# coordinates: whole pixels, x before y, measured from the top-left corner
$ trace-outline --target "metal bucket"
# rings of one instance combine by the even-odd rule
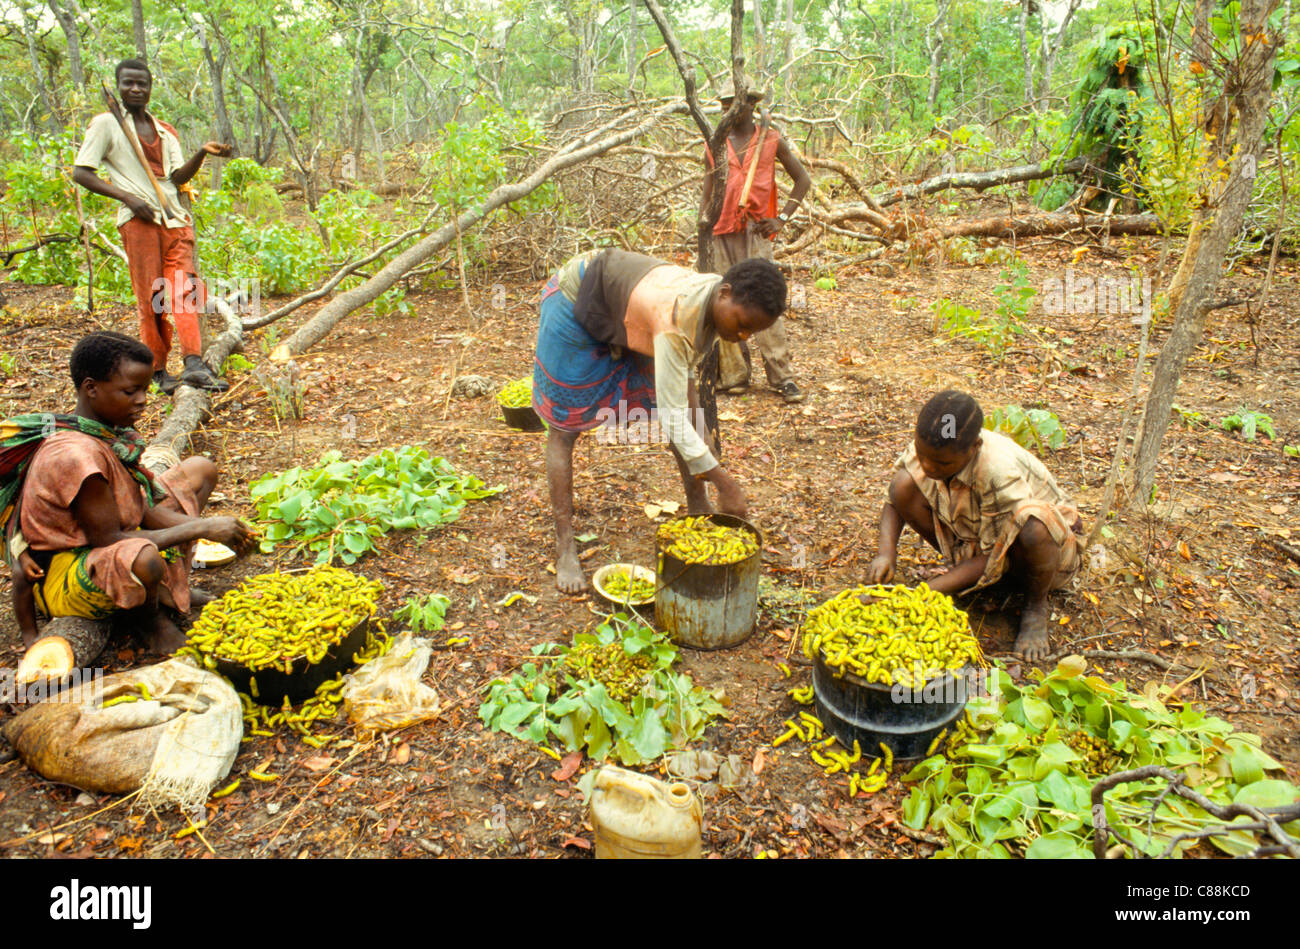
[[[281,667],[264,668],[254,672],[246,666],[230,660],[217,660],[217,671],[231,682],[236,690],[252,695],[248,680],[256,675],[259,697],[255,700],[261,704],[279,706],[286,698],[295,705],[312,697],[320,685],[355,666],[353,656],[365,646],[370,626],[370,616],[362,620],[341,640],[329,648],[321,662],[312,665],[302,656],[292,661],[289,674]]]
[[[814,662],[813,685],[817,715],[827,733],[835,736],[845,748],[852,748],[856,739],[865,754],[879,756],[879,743],[887,744],[897,759],[913,759],[923,757],[933,740],[943,729],[950,727],[962,714],[971,691],[970,682],[949,673],[917,692],[866,681],[850,673],[836,677],[819,653]]]
[[[753,634],[757,622],[758,584],[761,567],[762,536],[758,529],[741,518],[723,514],[711,514],[708,519],[716,524],[749,530],[758,539],[758,550],[746,559],[727,565],[688,564],[665,552],[658,540],[658,587],[655,600],[655,622],[677,643],[701,650],[714,650],[736,646]]]

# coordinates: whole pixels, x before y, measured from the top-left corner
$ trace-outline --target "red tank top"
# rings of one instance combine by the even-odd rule
[[[739,198],[755,154],[755,146],[762,129],[756,129],[747,146],[743,163],[727,138],[728,167],[722,211],[714,229],[714,234],[728,234],[743,231],[747,221],[775,217],[777,213],[777,191],[775,181],[776,153],[782,137],[776,128],[770,128],[763,140],[761,152],[757,157],[758,163],[745,207],[739,208]],[[706,165],[712,169],[712,156],[706,148]]]

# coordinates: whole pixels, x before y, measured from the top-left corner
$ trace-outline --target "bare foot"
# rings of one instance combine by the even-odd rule
[[[587,583],[575,550],[570,549],[558,557],[556,567],[556,586],[562,592],[568,594],[579,594],[585,591],[587,587]]]
[[[1049,643],[1047,625],[1049,616],[1047,602],[1027,604],[1022,614],[1019,634],[1013,647],[1013,653],[1028,662],[1037,662],[1045,658],[1049,653]]]
[[[168,656],[186,644],[186,637],[176,625],[159,610],[155,615],[151,626],[144,629],[145,644],[150,651]]]
[[[202,608],[216,599],[215,595],[196,587],[190,587],[190,595],[191,611]]]
[[[39,631],[28,632],[24,631],[22,634],[22,641],[24,649],[28,649],[36,642],[39,637]]]

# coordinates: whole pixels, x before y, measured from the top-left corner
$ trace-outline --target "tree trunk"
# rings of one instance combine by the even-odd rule
[[[637,0],[628,0],[629,25],[625,43],[625,54],[627,66],[628,84],[630,90],[634,85],[637,62],[637,54],[640,44],[639,38],[638,7]]]
[[[1267,119],[1278,36],[1269,29],[1268,18],[1279,0],[1244,0],[1240,12],[1239,58],[1227,68],[1224,97],[1230,97],[1230,110],[1215,144],[1223,140],[1234,117],[1237,125],[1232,147],[1223,146],[1230,157],[1228,178],[1217,195],[1210,195],[1207,206],[1215,210],[1196,241],[1190,240],[1184,259],[1193,258],[1174,313],[1173,327],[1157,361],[1147,399],[1134,467],[1134,504],[1147,504],[1154,483],[1159,447],[1168,426],[1171,407],[1185,363],[1201,340],[1206,316],[1214,306],[1213,297],[1218,287],[1225,255],[1240,227],[1253,187],[1262,146],[1262,132]]]
[[[929,72],[930,78],[927,96],[927,103],[932,113],[935,109],[939,90],[939,70],[942,60],[942,51],[945,40],[944,30],[945,20],[952,0],[940,0],[935,17],[926,27],[926,44],[929,55]]]
[[[148,63],[144,16],[142,8],[142,0],[131,0],[131,5],[133,32],[136,52],[136,56],[141,60]]]
[[[753,71],[756,76],[763,77],[767,63],[767,41],[763,17],[762,0],[752,0],[752,9],[754,44],[754,52]]]
[[[1063,174],[1078,174],[1088,165],[1088,158],[1080,156],[1058,164],[1044,162],[980,172],[961,172],[935,176],[918,183],[900,188],[877,200],[880,207],[955,187],[972,188],[979,191],[998,185],[1041,179]]]
[[[785,0],[781,60],[783,70],[780,75],[780,89],[779,94],[773,89],[774,93],[782,103],[789,103],[791,76],[789,66],[793,58],[793,44],[795,27],[794,14],[794,0]]]
[[[195,30],[207,67],[213,92],[216,132],[219,141],[231,145],[233,150],[232,157],[237,157],[240,152],[226,103],[224,87],[224,68],[229,55],[223,50],[220,60],[214,58],[208,36],[208,26],[199,20],[195,25]],[[219,176],[215,176],[216,180],[219,188]]]
[[[1023,62],[1024,84],[1026,101],[1034,112],[1038,111],[1034,88],[1032,59],[1028,44],[1027,35],[1030,0],[1020,0],[1020,7],[1018,23],[1018,32],[1019,46]]]
[[[1044,95],[1050,95],[1054,65],[1065,41],[1066,31],[1083,0],[1070,0],[1070,4],[1054,37],[1049,40],[1050,29],[1048,17],[1040,15],[1042,38],[1042,45],[1040,49],[1040,58],[1042,70],[1041,87]]]
[[[79,32],[71,9],[65,9],[58,0],[48,0],[49,6],[65,35],[68,51],[69,72],[72,82],[76,87],[84,89],[85,85],[85,79],[81,53]]]
[[[694,69],[687,64],[684,54],[672,28],[657,0],[643,0],[670,51],[683,82],[688,111],[707,143],[713,162],[711,200],[707,207],[702,206],[697,221],[697,270],[702,273],[713,273],[712,231],[721,212],[725,189],[725,180],[728,163],[725,152],[727,135],[747,94],[743,72],[743,0],[731,0],[731,54],[732,76],[735,96],[732,108],[722,116],[716,128],[711,127],[698,102]]]
[[[88,669],[101,653],[111,634],[114,625],[108,620],[99,621],[77,617],[54,617],[41,629],[38,639],[24,654],[15,674],[19,681],[30,684],[36,677],[45,676],[56,682],[61,681],[75,669]],[[59,665],[67,668],[40,668],[44,665],[38,657],[47,654],[60,654]]]
[[[35,31],[38,25],[35,16],[27,8],[23,6],[21,25],[29,57],[29,61],[32,71],[32,81],[35,85],[37,93],[47,112],[48,118],[46,124],[49,129],[56,129],[61,123],[50,88],[46,80],[45,72],[36,43]]]
[[[1073,213],[1040,213],[1019,217],[1005,215],[969,220],[933,227],[917,232],[912,238],[913,242],[973,236],[1020,238],[1082,230],[1115,234],[1154,234],[1159,232],[1160,222],[1154,214],[1105,216],[1093,215],[1082,217]]]

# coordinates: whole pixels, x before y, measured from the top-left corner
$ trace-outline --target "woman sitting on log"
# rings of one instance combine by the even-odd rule
[[[648,426],[654,409],[663,435],[672,447],[691,513],[711,511],[704,481],[713,483],[722,512],[745,516],[745,494],[717,460],[716,414],[706,425],[693,376],[702,379],[705,399],[712,406],[712,380],[716,380],[716,339],[739,342],[771,326],[786,307],[786,281],[772,262],[754,258],[737,263],[723,275],[698,273],[639,254],[611,249],[582,254],[568,261],[543,289],[533,383],[533,407],[549,427],[546,458],[549,489],[555,519],[557,587],[564,593],[578,593],[586,587],[573,536],[572,458],[574,443],[581,432],[604,424],[643,420]]]
[[[159,609],[160,604],[186,614],[202,594],[189,588],[190,555],[194,541],[205,537],[246,553],[255,539],[251,527],[234,517],[198,517],[218,478],[216,466],[204,457],[191,457],[156,478],[140,462],[146,443],[133,426],[142,415],[153,374],[153,355],[143,343],[118,333],[102,332],[81,338],[71,354],[70,369],[77,396],[75,415],[24,415],[0,423],[0,526],[5,528],[4,558],[11,564],[14,608],[25,647],[37,641],[36,608],[48,617],[74,616],[101,621],[120,611],[132,611],[129,618],[152,650],[169,654],[185,642],[180,630]]]

